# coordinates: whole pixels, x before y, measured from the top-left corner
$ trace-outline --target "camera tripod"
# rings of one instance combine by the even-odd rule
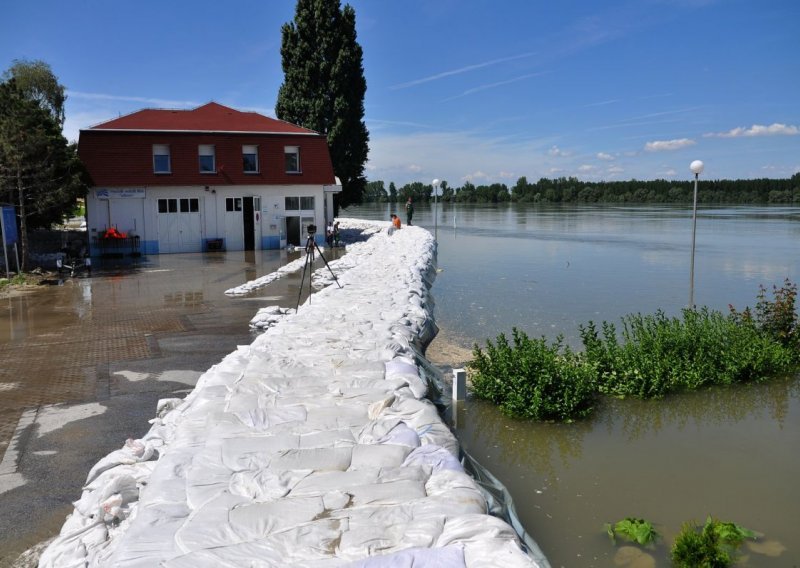
[[[308,235],[305,248],[306,256],[300,283],[295,313],[299,308],[300,301],[302,293],[303,285],[308,267],[311,266],[313,272],[313,264],[315,260],[315,250],[318,252],[320,257],[336,282],[339,288],[342,288],[335,274],[328,264],[322,252],[314,240],[314,234],[310,232]],[[312,292],[312,278],[310,272],[308,281],[309,289],[309,298]]]

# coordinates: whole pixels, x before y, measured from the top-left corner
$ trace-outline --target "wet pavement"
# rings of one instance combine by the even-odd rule
[[[148,430],[159,399],[186,396],[200,375],[241,344],[249,344],[254,336],[247,324],[261,306],[296,307],[301,272],[282,278],[250,296],[230,298],[223,291],[274,271],[299,256],[282,250],[158,256],[95,267],[91,277],[80,276],[28,293],[0,298],[0,566],[12,566],[20,553],[57,533],[79,495],[88,470],[102,457],[123,445],[128,437],[140,437]],[[326,251],[328,261],[338,257],[339,250]]]

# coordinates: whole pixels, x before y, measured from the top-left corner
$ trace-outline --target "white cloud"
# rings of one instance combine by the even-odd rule
[[[422,167],[416,164],[409,164],[407,167],[408,171],[415,172],[413,173],[418,173],[422,171]]]
[[[590,172],[594,170],[594,166],[586,164],[585,164],[578,167],[578,171],[582,173],[586,173]]]
[[[548,170],[548,173],[553,174],[563,173],[564,171],[564,169],[563,168],[559,168],[553,167]]]
[[[473,182],[481,180],[485,180],[489,177],[487,174],[479,170],[469,174],[462,177],[462,181],[468,181]]]
[[[686,138],[678,139],[659,141],[646,142],[644,149],[649,152],[668,151],[676,150],[690,146],[695,145],[696,141]]]
[[[785,135],[796,135],[800,134],[800,127],[778,123],[774,123],[768,126],[760,125],[753,125],[749,128],[739,127],[733,129],[727,132],[713,133],[709,133],[702,135],[705,137],[718,137],[725,138],[748,137],[762,136]]]
[[[560,157],[567,157],[571,155],[571,152],[569,151],[562,150],[555,145],[553,145],[548,152],[549,156]]]
[[[596,156],[599,159],[607,161],[611,161],[615,159],[615,157],[607,153],[603,152],[598,152]]]
[[[661,175],[665,177],[674,177],[677,175],[677,171],[673,168],[670,168],[660,172],[660,176]]]
[[[623,173],[625,171],[622,167],[615,165],[616,166],[611,166],[607,169],[608,173],[613,174]]]
[[[512,179],[516,177],[514,173],[505,171],[499,171],[498,176],[502,179]]]

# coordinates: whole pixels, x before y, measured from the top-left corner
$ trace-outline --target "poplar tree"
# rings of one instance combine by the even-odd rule
[[[316,131],[326,135],[335,174],[341,179],[343,190],[336,198],[336,209],[361,202],[365,186],[364,167],[367,159],[369,135],[364,120],[364,99],[366,88],[363,67],[363,52],[356,39],[355,11],[349,4],[341,8],[340,0],[298,0],[294,21],[283,25],[281,54],[284,81],[280,88],[275,109],[278,118]]]

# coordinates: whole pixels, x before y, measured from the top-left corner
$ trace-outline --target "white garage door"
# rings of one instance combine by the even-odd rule
[[[158,200],[158,231],[159,253],[168,253],[202,252],[202,227],[200,210],[198,198],[164,198]]]

